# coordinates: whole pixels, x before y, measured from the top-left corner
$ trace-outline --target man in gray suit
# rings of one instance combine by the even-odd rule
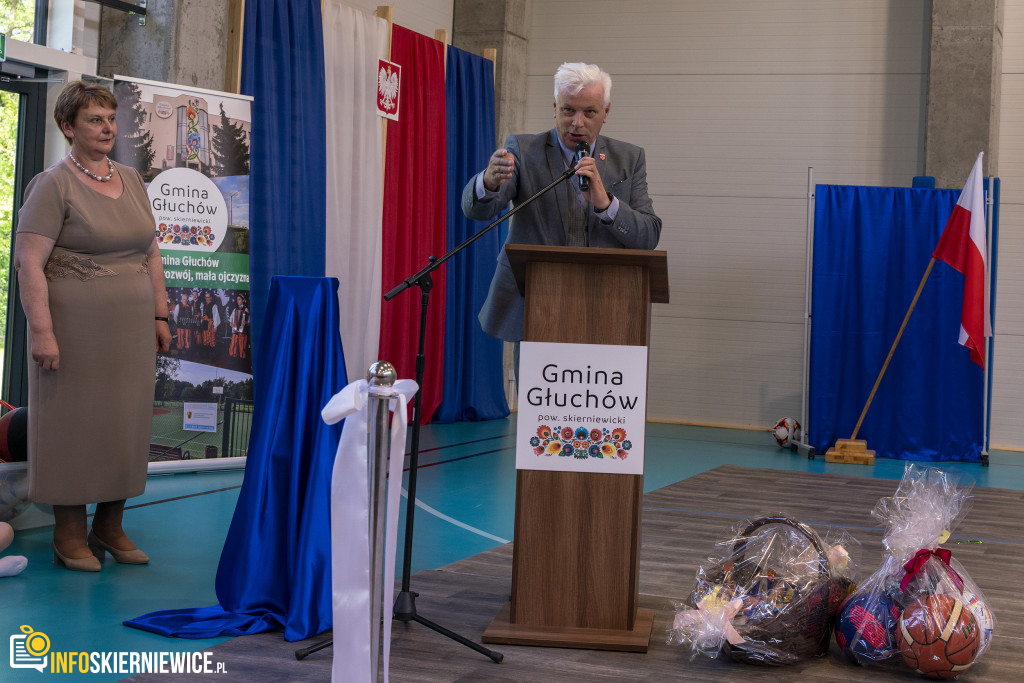
[[[559,185],[512,217],[506,243],[566,246],[654,249],[659,241],[662,223],[654,213],[647,187],[645,153],[641,147],[598,135],[610,111],[611,77],[595,65],[568,63],[561,65],[554,76],[554,129],[537,135],[509,135],[504,148],[495,151],[485,169],[469,180],[462,194],[462,210],[469,219],[491,220],[510,204],[527,200],[571,167],[578,143],[587,142],[592,154],[580,160],[574,177]],[[501,251],[485,303],[478,316],[484,332],[506,341],[518,342],[523,336],[524,299],[518,291],[506,254]],[[581,191],[579,177],[589,180],[589,189]]]

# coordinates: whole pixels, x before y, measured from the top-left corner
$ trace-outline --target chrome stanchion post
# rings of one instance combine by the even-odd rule
[[[379,653],[382,623],[382,601],[386,507],[387,464],[390,448],[389,403],[396,395],[393,387],[396,380],[396,370],[389,362],[379,361],[370,366],[366,378],[369,387],[367,393],[368,425],[367,454],[368,484],[371,599],[371,661],[372,681],[377,679]]]
[[[371,610],[369,628],[371,651],[371,680],[376,682],[377,678],[382,626],[382,611],[387,505],[387,472],[391,438],[389,418],[391,400],[400,396],[394,387],[397,377],[396,369],[387,361],[377,361],[369,367],[366,378],[367,386],[367,443],[368,529],[370,597]],[[295,651],[296,659],[301,660],[313,653],[332,645],[332,637],[311,646]]]

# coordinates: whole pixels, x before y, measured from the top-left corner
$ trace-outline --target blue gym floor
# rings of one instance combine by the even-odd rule
[[[151,564],[139,567],[114,564],[109,558],[100,574],[70,572],[52,563],[50,528],[20,531],[6,554],[26,555],[29,567],[18,577],[0,579],[0,638],[7,640],[24,624],[49,637],[52,652],[187,652],[205,649],[226,639],[191,640],[169,639],[123,626],[121,621],[157,610],[215,605],[214,579],[221,550],[242,481],[241,471],[150,476],[146,494],[130,501],[124,525],[135,542],[151,556]],[[512,540],[515,490],[515,461],[513,449],[515,415],[504,420],[425,426],[422,431],[412,563],[413,571],[440,567]],[[827,463],[778,448],[768,432],[652,423],[648,424],[645,487],[649,492],[724,464],[809,472],[821,472],[899,480],[905,463],[881,458],[872,466]],[[966,472],[979,485],[1024,491],[1024,457],[1016,452],[992,451],[989,467],[968,463],[942,464],[942,468]],[[7,660],[0,665],[0,680],[6,682],[42,680],[37,670],[14,670]],[[90,674],[78,677],[94,681],[120,680],[118,675]],[[401,574],[403,541],[400,530],[398,570]]]

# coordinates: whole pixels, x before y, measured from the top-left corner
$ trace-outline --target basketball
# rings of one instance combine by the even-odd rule
[[[881,664],[897,656],[899,649],[898,627],[901,611],[885,593],[866,592],[851,596],[841,607],[835,621],[835,638],[844,655],[852,662],[862,665]]]
[[[919,673],[932,678],[954,678],[968,669],[976,659],[981,641],[981,633],[973,613],[964,603],[949,595],[934,594],[917,599],[904,609],[899,622],[899,642],[900,652],[905,662]]]

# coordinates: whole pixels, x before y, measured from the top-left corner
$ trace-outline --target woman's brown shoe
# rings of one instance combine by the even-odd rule
[[[54,558],[54,564],[65,566],[68,570],[86,572],[97,572],[101,571],[101,563],[93,554],[85,558],[69,558],[60,553],[55,544],[53,544]]]
[[[104,551],[109,552],[118,563],[131,564],[147,564],[149,560],[148,556],[142,551],[137,549],[131,550],[120,550],[105,542],[96,535],[94,531],[90,531],[87,542],[98,562],[104,560]]]

